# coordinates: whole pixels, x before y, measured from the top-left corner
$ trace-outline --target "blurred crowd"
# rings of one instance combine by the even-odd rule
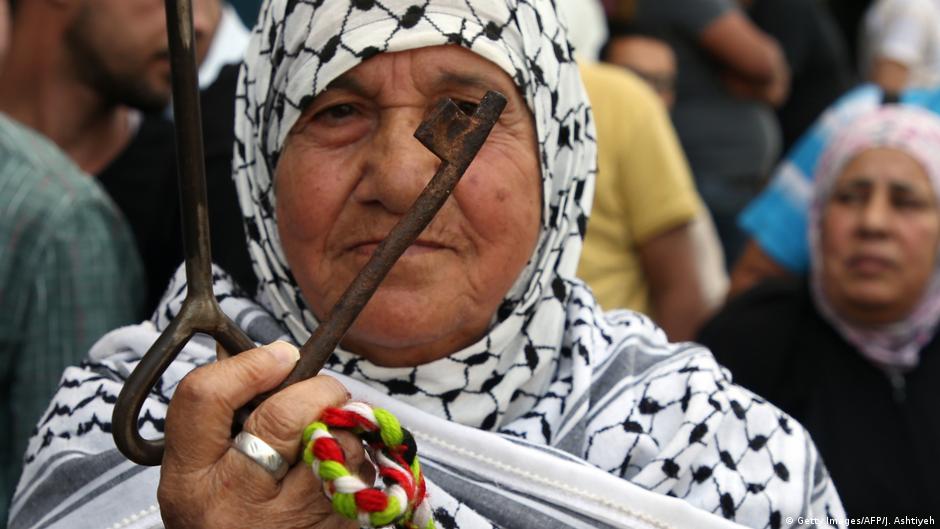
[[[781,408],[810,430],[849,516],[940,516],[940,341],[940,81],[940,0],[557,0],[591,105],[598,151],[594,197],[578,271],[605,310],[627,309],[649,315],[672,341],[696,341],[706,345],[737,382]],[[0,528],[17,485],[27,440],[43,420],[63,367],[82,362],[92,345],[109,330],[150,318],[184,257],[164,10],[160,0],[43,1],[0,0],[0,335]],[[232,172],[237,73],[261,1],[193,0],[213,259],[246,292],[258,291]]]

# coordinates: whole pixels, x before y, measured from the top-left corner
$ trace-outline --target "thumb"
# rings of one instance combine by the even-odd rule
[[[276,341],[270,344],[246,351],[238,355],[198,368],[187,375],[180,383],[169,406],[166,423],[166,458],[181,457],[196,468],[213,463],[221,457],[230,446],[229,441],[234,413],[257,395],[274,388],[289,374],[299,358],[299,351],[291,343]],[[194,425],[198,425],[198,432],[194,432]]]

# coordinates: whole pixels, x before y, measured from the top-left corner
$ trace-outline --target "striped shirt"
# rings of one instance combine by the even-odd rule
[[[54,393],[64,367],[82,360],[91,345],[106,331],[131,322],[138,313],[142,299],[142,270],[137,251],[124,219],[99,185],[70,161],[54,145],[41,136],[0,113],[0,312],[0,508],[0,527],[5,526],[8,502],[21,470],[21,458],[38,419]]]

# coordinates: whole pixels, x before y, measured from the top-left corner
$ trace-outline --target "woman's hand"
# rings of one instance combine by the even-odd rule
[[[291,371],[299,356],[296,348],[284,342],[275,342],[195,370],[182,380],[169,407],[166,423],[166,445],[158,494],[162,517],[167,528],[310,528],[359,527],[356,523],[336,515],[322,492],[320,482],[300,459],[302,429],[318,418],[326,407],[343,405],[350,398],[345,388],[332,377],[319,376],[293,385],[270,397],[254,410],[244,425],[244,430],[260,438],[282,455],[291,468],[280,482],[261,466],[233,448],[231,437],[232,420],[236,411],[257,395],[273,388]],[[343,444],[352,469],[365,462],[363,450],[351,436]]]

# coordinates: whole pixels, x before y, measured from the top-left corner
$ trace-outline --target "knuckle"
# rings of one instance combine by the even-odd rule
[[[179,383],[175,390],[167,412],[168,430],[172,427],[174,431],[178,428],[187,426],[199,418],[205,419],[207,414],[213,416],[224,410],[227,414],[233,406],[232,381],[228,378],[214,365],[210,364],[196,369],[187,374]]]
[[[270,397],[254,410],[245,423],[245,430],[257,436],[277,449],[287,460],[293,460],[299,446],[300,439],[304,428],[319,417],[325,408],[341,404],[349,396],[344,386],[338,380],[328,377],[319,376],[296,384]]]
[[[251,355],[242,354],[225,361],[230,366],[235,366],[238,362],[238,368],[231,370],[233,376],[236,380],[236,382],[248,387],[255,387],[264,382],[268,377],[268,371],[265,364],[262,360],[262,355],[255,353],[258,350],[253,350]],[[266,358],[267,353],[262,351]]]
[[[247,352],[239,356],[199,367],[187,374],[180,382],[175,391],[175,396],[195,404],[207,404],[216,405],[221,402],[225,402],[244,392],[244,388],[250,388],[258,392],[262,391],[269,376],[264,364],[262,355],[252,355]]]
[[[295,424],[290,404],[279,399],[271,398],[266,401],[251,414],[245,426],[246,430],[270,443],[278,442],[289,443],[298,441],[300,433],[306,425]],[[289,454],[281,454],[286,456]]]
[[[175,499],[172,493],[164,480],[161,480],[158,486],[157,495],[158,503],[162,506],[171,507],[175,505]]]
[[[188,373],[179,383],[173,396],[190,402],[199,403],[209,396],[214,394],[214,383],[208,366],[202,366]]]

